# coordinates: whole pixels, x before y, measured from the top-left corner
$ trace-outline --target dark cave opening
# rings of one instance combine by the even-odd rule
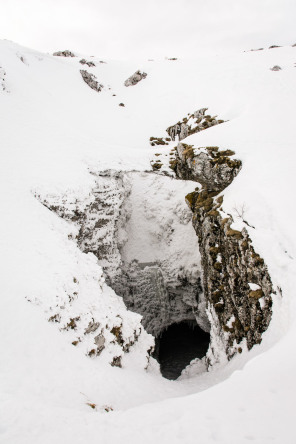
[[[177,379],[181,374],[182,370],[195,358],[201,358],[206,355],[210,341],[210,334],[201,329],[195,321],[181,321],[183,322],[173,324],[163,331],[155,340],[156,344],[155,349],[154,356],[160,364],[160,369],[163,376],[168,379],[173,380]]]

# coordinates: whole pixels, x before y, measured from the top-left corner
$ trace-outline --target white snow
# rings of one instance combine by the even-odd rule
[[[249,286],[252,291],[255,291],[260,289],[261,287],[258,285],[254,283],[248,283]]]
[[[295,223],[294,186],[296,147],[295,107],[296,95],[294,67],[296,48],[288,47],[221,57],[214,56],[172,63],[167,60],[134,62],[105,61],[90,70],[105,87],[100,93],[91,90],[81,79],[79,57],[66,59],[36,52],[7,41],[0,41],[0,67],[5,89],[0,88],[1,160],[0,164],[1,260],[0,336],[1,340],[0,377],[0,442],[13,444],[82,443],[97,441],[107,443],[213,443],[296,443],[294,400],[296,396],[295,317]],[[143,333],[140,340],[124,358],[124,369],[109,366],[108,355],[115,343],[98,358],[86,357],[87,343],[77,347],[71,346],[73,332],[60,331],[55,323],[48,323],[56,298],[60,302],[79,288],[79,296],[71,310],[86,314],[91,311],[103,321],[104,316],[113,323],[118,313],[125,319],[127,330],[140,324],[138,316],[127,312],[120,298],[104,284],[101,270],[93,256],[81,253],[71,238],[71,226],[40,204],[33,194],[38,188],[53,194],[72,192],[81,197],[88,196],[94,182],[89,170],[149,170],[153,154],[163,148],[149,146],[149,136],[166,137],[166,127],[202,107],[209,107],[208,113],[229,121],[187,138],[186,143],[198,146],[215,146],[234,150],[243,163],[243,169],[224,193],[223,211],[233,213],[233,208],[246,208],[244,218],[253,228],[238,220],[249,232],[255,248],[267,263],[274,286],[281,289],[283,298],[275,297],[272,322],[260,345],[226,363],[221,362],[212,372],[194,375],[193,368],[177,382],[162,379],[155,361],[145,371],[146,359],[143,351],[152,339]],[[148,74],[146,79],[128,89],[122,82],[138,69]],[[282,67],[280,72],[269,71],[274,64]],[[111,406],[115,411],[107,413],[103,406]],[[87,402],[96,404],[96,410],[88,406]]]

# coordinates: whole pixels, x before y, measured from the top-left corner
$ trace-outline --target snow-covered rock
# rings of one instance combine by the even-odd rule
[[[124,84],[126,87],[131,86],[133,86],[140,82],[141,80],[146,78],[148,73],[142,72],[139,70],[137,70],[134,74],[129,77],[124,83]]]
[[[92,89],[98,92],[100,92],[104,86],[98,82],[95,75],[85,70],[80,70],[81,75],[85,83]]]
[[[69,50],[66,50],[62,51],[58,51],[53,53],[54,56],[67,57],[76,57],[74,53]]]

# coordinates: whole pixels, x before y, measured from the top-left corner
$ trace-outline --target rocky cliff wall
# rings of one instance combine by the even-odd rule
[[[235,153],[229,150],[221,151],[216,147],[199,148],[179,143],[173,163],[173,167],[178,178],[195,180],[203,186],[186,196],[186,201],[193,213],[193,225],[198,236],[202,267],[202,281],[204,293],[208,306],[209,317],[212,324],[212,329],[219,338],[228,359],[236,353],[242,351],[241,345],[246,342],[248,349],[261,342],[263,333],[268,327],[272,314],[272,283],[266,266],[263,259],[255,251],[246,228],[241,231],[232,229],[233,217],[223,212],[223,197],[220,193],[228,186],[239,172],[242,166],[240,160],[230,159]],[[211,355],[214,360],[217,352],[212,346]]]

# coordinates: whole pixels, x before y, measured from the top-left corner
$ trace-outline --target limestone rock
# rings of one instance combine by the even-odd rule
[[[185,139],[188,135],[189,126],[187,124],[183,123],[179,123],[167,128],[167,130],[166,130],[172,140],[174,141],[178,135],[179,140],[181,140]]]
[[[91,333],[95,331],[100,327],[100,323],[98,322],[93,321],[91,322],[90,322],[88,326],[85,330],[84,334],[87,334]]]
[[[279,71],[283,69],[279,66],[277,65],[276,65],[275,65],[271,68],[269,69],[272,71]]]
[[[96,344],[97,348],[97,355],[101,353],[105,346],[105,341],[106,343],[104,336],[101,334],[94,337],[94,343]]]
[[[80,70],[81,75],[85,83],[92,89],[98,92],[99,92],[102,90],[103,86],[102,84],[99,84],[97,80],[95,75],[85,70]]]
[[[96,66],[94,62],[90,61],[88,61],[85,59],[81,59],[79,62],[80,64],[85,65],[85,64],[90,67],[94,67]]]
[[[272,311],[272,283],[266,266],[263,259],[256,253],[246,229],[240,231],[230,228],[233,221],[231,214],[226,219],[222,211],[223,196],[218,196],[219,192],[229,185],[240,170],[242,163],[238,160],[229,161],[229,157],[215,147],[196,154],[193,148],[179,144],[176,159],[176,174],[181,178],[195,180],[203,185],[202,189],[186,195],[186,201],[193,213],[193,225],[198,236],[200,253],[202,260],[203,289],[212,326],[212,335],[217,335],[228,359],[241,350],[238,346],[242,341],[246,342],[248,349],[261,342],[263,332],[267,329],[271,319]],[[212,360],[217,350],[212,349]]]
[[[182,143],[179,143],[177,147],[176,157],[174,166],[177,176],[187,180],[193,180],[198,182],[211,191],[221,191],[229,185],[241,169],[241,161],[229,159],[234,154],[231,150],[223,151],[219,151],[217,147],[198,148],[194,149],[193,146]]]
[[[53,53],[54,56],[69,57],[76,57],[74,53],[68,50],[63,50],[65,51],[58,51]]]
[[[203,117],[208,108],[202,108],[200,109],[195,112],[194,113],[194,118],[198,119]]]
[[[166,129],[167,132],[173,141],[178,137],[179,141],[183,140],[188,136],[211,127],[218,124],[224,123],[224,120],[219,119],[215,118],[218,116],[204,115],[208,108],[202,108],[191,114],[189,114],[180,121]]]
[[[137,84],[138,82],[147,77],[147,73],[143,72],[142,72],[139,70],[138,70],[125,81],[124,84],[126,87],[131,86],[133,86]]]

